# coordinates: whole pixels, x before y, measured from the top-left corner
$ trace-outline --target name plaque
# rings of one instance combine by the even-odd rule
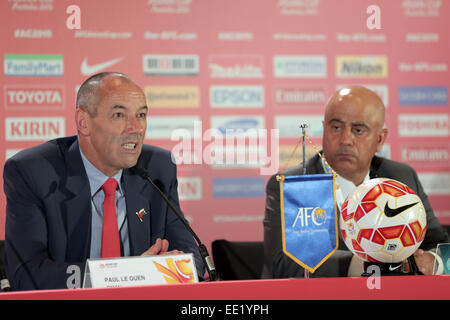
[[[160,255],[148,256],[141,256],[125,257],[106,259],[87,259],[83,285],[84,288],[95,288],[118,287],[148,285],[152,284],[185,283],[193,283],[198,282],[198,276],[195,266],[193,254],[187,254]]]

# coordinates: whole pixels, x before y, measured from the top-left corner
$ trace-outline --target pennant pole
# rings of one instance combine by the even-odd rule
[[[304,130],[308,127],[306,123],[302,123],[300,126],[300,127],[302,130],[302,151],[303,165],[302,163],[303,169],[303,175],[306,175],[306,148],[305,144],[306,130]],[[310,272],[305,267],[304,270],[304,277],[305,279],[309,279],[310,277]]]
[[[308,127],[306,123],[302,123],[300,126],[300,127],[302,130],[302,145],[303,169],[303,173],[305,176],[306,172],[306,156],[305,139],[306,133],[305,129]]]

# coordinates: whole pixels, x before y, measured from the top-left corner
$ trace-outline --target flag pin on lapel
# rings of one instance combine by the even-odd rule
[[[143,207],[142,209],[141,209],[137,212],[136,213],[137,217],[139,218],[142,223],[143,221],[143,216],[147,214],[147,213]]]

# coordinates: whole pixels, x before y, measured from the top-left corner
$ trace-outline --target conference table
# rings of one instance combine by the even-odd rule
[[[369,277],[327,278],[249,280],[205,282],[185,284],[152,285],[114,288],[88,288],[57,290],[44,290],[0,293],[0,300],[155,300],[228,300],[232,301],[243,300],[336,300],[379,300],[405,299],[450,300],[450,275],[439,275],[437,276],[391,276]]]

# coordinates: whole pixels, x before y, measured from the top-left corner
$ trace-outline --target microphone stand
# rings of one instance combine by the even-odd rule
[[[308,127],[306,123],[302,123],[300,126],[300,127],[302,130],[302,155],[303,159],[302,170],[302,174],[305,175],[306,175],[306,156],[305,137],[306,133],[305,129]],[[309,279],[310,277],[310,272],[305,267],[304,272],[304,277],[305,279]]]
[[[134,167],[135,171],[144,179],[148,181],[158,192],[167,204],[173,211],[196,240],[199,250],[201,256],[204,262],[208,272],[211,281],[215,281],[219,279],[213,261],[210,256],[207,249],[193,230],[189,224],[183,216],[175,206],[171,202],[168,198],[162,191],[153,181],[149,176],[148,172],[144,169]]]

